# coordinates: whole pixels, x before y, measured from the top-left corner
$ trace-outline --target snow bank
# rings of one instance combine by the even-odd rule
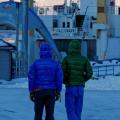
[[[88,90],[120,90],[120,76],[108,76],[106,77],[102,77],[98,79],[94,80],[89,80],[86,84],[86,85],[85,89]],[[19,79],[14,79],[11,81],[0,80],[0,88],[28,88],[28,82],[27,78],[17,78]],[[64,85],[63,88],[64,90]]]
[[[103,60],[96,62],[98,61],[91,61],[91,65],[94,66],[101,66],[114,65],[120,65],[120,59],[117,60],[115,59],[111,60],[107,60],[101,61]]]
[[[0,88],[28,88],[28,82],[27,78],[16,78],[18,79],[14,79],[10,81],[2,80],[0,80]]]
[[[120,90],[120,76],[109,76],[105,77],[102,77],[97,80],[89,80],[86,84],[86,85],[85,89],[88,90]]]

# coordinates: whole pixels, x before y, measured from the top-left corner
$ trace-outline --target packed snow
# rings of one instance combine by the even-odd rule
[[[120,113],[119,115],[120,107],[120,78],[119,74],[114,76],[106,76],[104,75],[99,77],[94,74],[93,78],[87,82],[85,87],[84,102],[82,117],[82,120],[120,120]],[[33,120],[34,118],[34,105],[29,99],[28,82],[27,78],[18,78],[10,81],[2,80],[0,80],[0,120]],[[65,95],[65,88],[63,84],[63,88],[61,94],[61,102],[56,102],[55,111],[55,119],[58,120],[67,120],[67,118],[65,108],[65,98],[64,93]],[[111,62],[105,61],[101,63],[94,63],[94,66],[101,66],[115,64],[119,64],[119,60],[115,60]],[[119,67],[118,69],[118,73],[120,71]],[[43,118],[45,116],[45,112],[44,114]]]
[[[87,90],[120,90],[120,76],[107,76],[105,77],[101,77],[97,79],[92,79],[87,82],[85,88]],[[11,81],[0,80],[0,88],[28,88],[28,82],[27,78],[17,78],[19,79],[14,79]],[[63,88],[64,90],[64,86],[63,84]]]
[[[114,76],[109,76],[104,78],[100,78],[97,80],[89,80],[86,84],[85,92],[84,97],[84,104],[82,116],[82,120],[120,120],[120,113],[119,115],[120,107],[120,81],[120,77],[118,76],[112,77]],[[11,81],[0,80],[0,120],[33,120],[34,118],[34,104],[29,100],[28,83],[26,78],[21,78],[19,79],[15,79]],[[67,118],[65,108],[65,95],[64,97],[65,91],[64,86],[61,95],[61,102],[56,102],[55,111],[55,120],[67,120]],[[45,112],[44,115],[45,117]]]

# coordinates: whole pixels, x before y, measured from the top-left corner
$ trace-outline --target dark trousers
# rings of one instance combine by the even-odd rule
[[[35,95],[35,104],[34,108],[35,112],[35,116],[34,120],[42,120],[43,110],[45,106],[46,115],[45,120],[54,120],[54,113],[55,99],[55,94],[54,90],[41,90],[43,91],[36,92]]]

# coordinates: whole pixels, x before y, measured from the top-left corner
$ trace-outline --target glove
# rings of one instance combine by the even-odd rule
[[[60,96],[60,92],[56,91],[55,94],[55,100],[58,101],[59,100],[61,95]]]
[[[35,97],[34,92],[31,92],[30,95],[30,99],[33,103],[35,101]]]

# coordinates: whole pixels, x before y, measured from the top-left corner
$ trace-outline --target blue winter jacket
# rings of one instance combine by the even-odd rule
[[[50,47],[47,43],[45,43],[41,45],[40,50],[40,59],[36,60],[35,61],[31,66],[29,70],[28,77],[29,87],[29,91],[31,92],[35,90],[40,88],[41,89],[51,89],[56,90],[60,92],[62,88],[63,74],[62,69],[60,63],[52,59],[52,51]]]

